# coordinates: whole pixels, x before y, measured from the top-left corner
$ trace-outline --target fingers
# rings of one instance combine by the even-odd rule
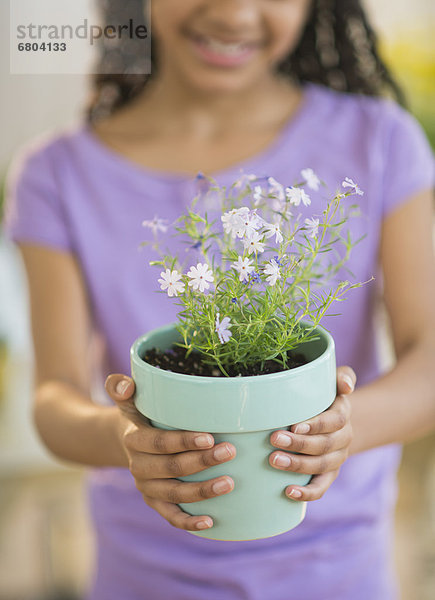
[[[191,503],[229,493],[235,487],[231,477],[225,476],[202,482],[182,482],[172,478],[189,475],[228,461],[235,457],[236,451],[233,445],[225,442],[214,447],[214,438],[210,433],[173,430],[163,430],[153,427],[149,423],[136,409],[133,399],[135,388],[134,379],[122,374],[112,374],[107,377],[105,384],[106,391],[119,408],[135,425],[130,424],[124,431],[123,440],[129,459],[129,468],[135,479],[136,486],[142,493],[145,501],[173,526],[185,530],[201,530],[213,527],[213,521],[208,515],[192,516],[179,509],[178,503]]]
[[[146,418],[138,412],[132,399],[135,391],[135,385],[133,379],[123,374],[111,374],[106,378],[105,388],[109,395],[116,403],[122,412],[128,416],[130,420],[140,426],[136,429],[132,429],[128,431],[124,441],[127,447],[131,450],[146,452],[153,454],[168,454],[182,452],[188,450],[212,448],[214,444],[214,438],[210,434],[201,432],[175,431],[162,430],[151,426]]]
[[[285,490],[287,497],[293,500],[302,501],[311,501],[320,499],[338,476],[339,471],[337,470],[317,475],[314,475],[309,484],[302,486],[290,485]]]
[[[150,498],[161,500],[174,504],[187,503],[192,503],[222,495],[229,493],[234,489],[234,482],[230,476],[224,476],[201,482],[184,482],[177,480],[165,479],[147,480],[140,486],[140,490],[148,502]]]
[[[279,452],[272,453],[269,458],[269,463],[274,467],[280,470],[308,474],[320,474],[339,469],[346,459],[348,454],[346,450],[340,450],[317,456],[313,456]]]
[[[105,390],[111,398],[118,406],[122,412],[131,418],[137,418],[140,413],[137,411],[132,398],[135,392],[135,385],[133,379],[123,374],[111,374],[106,378],[105,385]]]
[[[156,511],[173,526],[180,529],[191,531],[202,530],[211,528],[213,525],[213,520],[208,516],[192,516],[182,511],[180,507],[175,504],[158,500],[151,499],[146,503]]]
[[[271,435],[270,440],[273,445],[286,451],[274,451],[269,458],[269,463],[277,469],[315,475],[307,486],[287,486],[286,493],[288,497],[294,500],[309,501],[319,499],[329,487],[338,475],[340,467],[348,457],[350,444],[353,436],[350,420],[351,412],[351,401],[346,395],[342,394],[337,396],[331,407],[319,415],[301,423],[292,426],[289,431],[276,431]],[[344,379],[344,384],[348,386],[347,377],[352,375],[344,367],[341,372],[337,374],[337,381]]]
[[[302,424],[290,427],[290,431],[277,431],[271,435],[270,440],[273,445],[287,452],[273,452],[269,458],[270,464],[278,469],[309,474],[319,474],[338,469],[348,456],[348,451],[353,435],[350,420],[351,411],[350,400],[344,396],[337,396],[332,406],[326,411]],[[295,433],[301,429],[304,424],[308,429],[307,434]]]
[[[351,411],[351,404],[349,398],[346,398],[354,389],[356,382],[356,376],[353,370],[347,366],[337,367],[337,396],[334,402],[327,410],[313,418],[291,426],[290,431],[296,434],[325,434],[332,433],[341,429],[349,422]],[[291,442],[291,438],[288,438],[288,446]]]
[[[349,398],[343,395],[339,395],[328,409],[319,415],[296,425],[291,426],[290,431],[297,434],[325,434],[334,432],[346,426],[350,419],[351,409],[351,403]]]
[[[349,445],[352,439],[352,432],[350,427],[345,427],[334,433],[314,435],[300,435],[287,431],[277,431],[272,434],[270,440],[273,445],[287,451],[311,455],[317,455],[326,454],[343,448]]]
[[[192,483],[181,482],[176,480],[148,480],[142,486],[137,486],[143,494],[144,499],[149,506],[155,510],[173,526],[181,529],[193,531],[207,529],[213,527],[213,521],[208,515],[192,516],[183,511],[177,504],[182,503],[190,503],[226,494],[232,491],[234,487],[234,482],[230,477],[224,476],[207,481]]]
[[[135,390],[135,386],[134,382],[132,378],[122,374],[110,374],[106,379],[105,384],[105,388],[108,393],[115,401],[119,400],[120,401],[128,399],[133,396]]]
[[[355,387],[357,378],[355,373],[351,367],[347,366],[341,366],[337,368],[337,394],[349,394],[353,392]]]
[[[159,455],[151,456],[137,452],[130,454],[130,463],[129,467],[135,479],[139,480],[150,479],[155,479],[176,478],[200,472],[206,469],[233,459],[236,454],[236,449],[232,444],[224,442],[211,449],[202,452],[194,451],[185,451],[177,454]]]
[[[126,447],[130,450],[144,453],[162,455],[174,454],[192,450],[211,449],[214,445],[214,439],[211,434],[203,432],[195,432],[180,430],[165,430],[146,425],[129,431],[124,440]]]

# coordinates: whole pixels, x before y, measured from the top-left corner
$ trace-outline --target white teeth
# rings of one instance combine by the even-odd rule
[[[224,43],[211,38],[207,38],[204,40],[206,44],[211,50],[221,54],[232,55],[238,54],[244,50],[246,46],[242,43]]]

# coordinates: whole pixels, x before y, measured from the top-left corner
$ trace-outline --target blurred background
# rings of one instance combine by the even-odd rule
[[[45,452],[32,428],[30,412],[33,370],[26,284],[22,265],[16,249],[5,240],[0,230],[0,600],[79,600],[92,568],[92,539],[87,518],[83,484],[85,471],[58,463]],[[9,0],[0,0],[0,69],[1,79],[0,112],[2,139],[0,147],[0,179],[2,183],[12,155],[28,140],[65,127],[79,120],[89,92],[87,77],[75,75],[9,75]],[[400,489],[396,523],[395,555],[403,600],[434,600],[435,594],[435,439],[433,435],[405,447],[399,478]],[[410,108],[422,124],[435,148],[435,3],[431,0],[364,0],[380,36],[382,53],[407,94]],[[388,361],[389,345],[385,339],[385,354]]]

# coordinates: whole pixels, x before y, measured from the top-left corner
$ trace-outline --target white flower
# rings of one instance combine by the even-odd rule
[[[265,230],[266,228],[265,234],[266,238],[269,238],[275,235],[275,243],[279,244],[283,242],[283,237],[278,223],[276,222],[272,224],[268,223],[265,226]]]
[[[209,284],[214,281],[213,275],[207,264],[197,263],[196,268],[195,266],[191,266],[187,276],[192,280],[187,283],[195,290],[199,290],[201,292],[203,292],[210,287]]]
[[[243,240],[244,248],[248,250],[248,255],[254,252],[258,252],[262,253],[264,250],[264,244],[260,240],[264,237],[257,232],[254,232],[252,236]]]
[[[237,179],[234,185],[235,190],[236,189],[242,189],[257,179],[257,176],[253,174],[242,174],[239,179]]]
[[[156,215],[153,220],[145,220],[142,222],[142,226],[146,227],[151,229],[153,234],[156,235],[160,231],[164,233],[166,233],[168,229],[168,226],[166,226],[167,220],[160,219]]]
[[[311,200],[309,196],[305,192],[303,189],[294,187],[286,187],[286,196],[290,203],[296,206],[299,206],[301,202],[306,206],[308,206],[311,204]]]
[[[243,259],[239,255],[237,262],[232,263],[232,267],[239,273],[239,279],[241,282],[245,281],[249,279],[249,274],[253,271],[255,267],[251,265],[251,261],[247,257]]]
[[[261,186],[260,185],[256,185],[254,188],[253,193],[254,205],[257,206],[264,198],[263,194],[263,190]]]
[[[310,189],[317,191],[318,190],[320,185],[320,181],[318,177],[315,173],[311,168],[306,168],[301,171],[301,174],[306,183]]]
[[[244,212],[243,214],[238,214],[236,218],[238,224],[238,228],[236,233],[237,237],[242,238],[244,237],[249,238],[262,226],[264,222],[262,218],[258,216],[255,210],[251,212],[248,208],[248,212]]]
[[[319,223],[319,219],[313,218],[312,219],[306,218],[304,222],[306,226],[307,229],[309,230],[308,233],[311,238],[315,238],[316,237],[318,233]]]
[[[278,263],[273,259],[265,266],[264,273],[269,276],[265,279],[271,287],[275,285],[277,280],[281,278],[281,274],[280,272]]]
[[[250,211],[248,207],[244,207],[237,209],[232,209],[231,211],[225,212],[221,219],[224,229],[225,233],[230,234],[234,238],[235,238],[240,227],[241,222],[241,218],[248,215]]]
[[[251,213],[251,216],[255,229],[258,229],[266,225],[267,222],[259,215],[257,213],[255,208]]]
[[[267,181],[269,186],[269,192],[272,197],[270,199],[270,205],[272,210],[276,212],[283,212],[285,209],[285,201],[286,195],[284,186],[277,181],[273,177],[269,177]]]
[[[345,188],[347,187],[352,188],[352,193],[354,193],[362,196],[364,193],[354,181],[348,177],[345,177],[345,179],[342,183],[342,187]]]
[[[272,177],[268,177],[269,190],[270,192],[278,201],[283,202],[285,201],[285,190],[284,186],[277,181],[277,180]]]
[[[220,323],[219,320],[219,313],[217,313],[216,318],[216,328],[215,330],[218,334],[219,339],[222,344],[227,343],[232,335],[232,333],[229,328],[232,325],[229,317],[224,317]]]
[[[161,277],[158,281],[162,290],[167,290],[168,296],[171,297],[176,296],[180,293],[183,293],[185,288],[185,284],[180,280],[182,276],[177,270],[170,271],[168,268],[166,271],[160,273]]]

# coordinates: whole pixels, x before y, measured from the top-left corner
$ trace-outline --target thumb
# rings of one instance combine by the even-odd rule
[[[341,366],[337,368],[337,394],[347,394],[352,393],[355,387],[356,383],[356,375],[354,371],[351,367],[347,366]]]
[[[105,385],[105,389],[111,398],[123,412],[136,415],[139,413],[138,412],[134,405],[133,396],[135,392],[135,385],[132,378],[122,374],[111,374],[106,378]]]

